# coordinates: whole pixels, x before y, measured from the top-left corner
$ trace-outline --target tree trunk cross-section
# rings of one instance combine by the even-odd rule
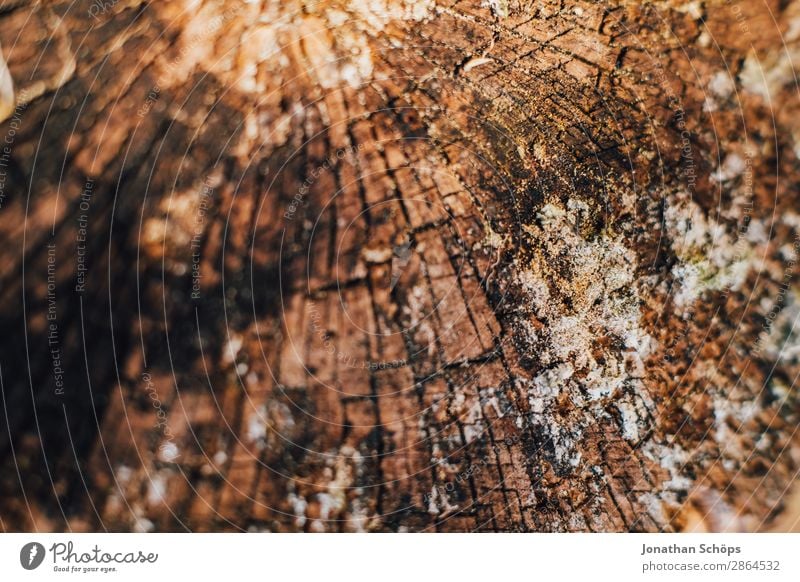
[[[2,125],[0,356],[2,387],[0,516],[4,530],[239,531],[653,531],[769,529],[779,516],[800,464],[798,399],[800,288],[796,283],[800,238],[800,102],[792,65],[800,63],[800,3],[765,0],[625,2],[460,0],[76,2],[0,3],[0,36],[16,97]]]

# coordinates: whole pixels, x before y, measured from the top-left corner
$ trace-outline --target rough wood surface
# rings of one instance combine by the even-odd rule
[[[800,3],[779,1],[633,2],[428,0],[219,2],[63,1],[0,4],[0,37],[17,96],[4,124],[0,208],[2,417],[0,421],[0,518],[4,530],[557,531],[755,530],[771,527],[800,466],[798,314],[800,104],[793,66],[800,61]]]

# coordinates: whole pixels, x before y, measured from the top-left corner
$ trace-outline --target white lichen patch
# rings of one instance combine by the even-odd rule
[[[708,84],[709,91],[716,97],[723,99],[727,99],[731,97],[735,90],[735,83],[729,71],[719,71],[714,74]]]
[[[2,53],[2,49],[0,46],[0,122],[4,121],[11,116],[15,108],[15,95],[12,77]]]
[[[678,504],[682,494],[686,493],[692,487],[692,480],[685,476],[683,472],[690,459],[690,454],[678,444],[663,444],[652,441],[646,441],[641,448],[645,457],[657,463],[665,470],[667,478],[662,483],[661,499],[673,504]]]
[[[528,389],[529,405],[530,403],[532,413],[543,414],[548,406],[558,394],[560,389],[573,375],[574,369],[571,363],[565,362],[538,375]]]
[[[482,435],[485,429],[482,417],[480,402],[476,401],[469,407],[465,418],[463,418],[464,425],[463,429],[464,437],[466,444],[470,444]]]
[[[264,448],[266,441],[267,433],[266,414],[266,410],[264,407],[250,414],[247,423],[246,440],[251,443],[252,443],[260,450]]]
[[[175,443],[171,441],[167,441],[160,446],[158,450],[158,458],[163,462],[172,462],[176,460],[180,454],[180,451],[178,447]]]
[[[243,345],[243,338],[239,335],[235,333],[230,333],[224,350],[223,351],[223,362],[228,365],[233,364],[237,359],[239,352]]]
[[[703,16],[703,8],[702,3],[698,0],[690,0],[691,1],[673,4],[670,6],[679,12],[689,15],[693,20],[700,20]]]
[[[759,339],[758,349],[772,361],[776,361],[786,364],[797,364],[800,360],[800,291],[795,288],[788,288],[784,286],[780,290],[767,314],[766,328]]]
[[[601,404],[607,398],[619,400],[627,390],[641,390],[642,361],[652,350],[654,341],[640,324],[640,303],[635,274],[637,261],[635,252],[625,244],[622,236],[607,231],[585,238],[580,232],[581,219],[589,214],[589,206],[578,200],[571,200],[565,205],[551,203],[544,205],[538,213],[536,223],[523,226],[541,248],[529,263],[515,272],[516,284],[524,292],[531,311],[538,324],[522,320],[519,331],[531,346],[540,365],[545,368],[526,385],[534,423],[548,437],[557,464],[563,469],[579,466],[578,442],[581,437],[581,426],[571,425],[567,431],[552,415],[553,403],[564,393],[576,407],[587,408],[602,417],[609,414]],[[631,441],[638,440],[647,415],[644,409],[625,399],[618,417],[622,437]]]
[[[148,485],[146,498],[148,503],[152,506],[162,504],[166,502],[166,498],[168,486],[168,479],[170,472],[166,470],[162,470],[151,476]]]
[[[151,532],[155,530],[155,524],[148,519],[140,515],[139,515],[134,518],[133,531],[136,533],[147,533]],[[141,512],[143,510],[138,510]]]
[[[294,490],[294,484],[290,483],[289,488],[289,492],[287,499],[295,517],[295,525],[299,528],[303,528],[307,521],[306,511],[308,507],[308,503],[305,497],[296,494]]]
[[[459,509],[457,504],[452,504],[448,498],[447,493],[443,491],[441,487],[433,487],[428,498],[428,505],[427,509],[429,514],[436,515],[447,515]]]
[[[507,18],[509,15],[509,4],[508,0],[487,0],[487,4],[491,9],[494,15],[499,18]]]
[[[545,205],[539,213],[539,225],[529,226],[525,229],[547,244],[544,255],[517,274],[517,282],[527,293],[534,315],[546,324],[541,331],[529,331],[538,348],[537,359],[549,369],[533,382],[541,391],[544,383],[552,383],[554,371],[561,381],[568,381],[576,369],[589,374],[592,391],[598,395],[609,394],[626,379],[626,361],[638,361],[649,352],[651,340],[639,324],[639,299],[633,285],[636,260],[635,253],[624,245],[620,237],[604,234],[588,241],[574,230],[580,209],[577,203],[566,209],[551,204]],[[616,356],[612,353],[604,354],[605,364],[599,365],[593,354],[597,338],[610,335],[622,341],[630,356]],[[558,289],[552,289],[546,281],[555,281]],[[556,258],[564,267],[553,269]]]
[[[349,446],[344,446],[330,454],[325,473],[329,479],[325,491],[318,493],[314,496],[319,505],[320,523],[316,525],[312,522],[312,530],[324,531],[324,521],[334,519],[343,519],[348,529],[355,532],[365,532],[373,518],[369,510],[369,505],[364,498],[364,490],[358,485],[364,472],[364,459],[358,451]]]
[[[746,59],[739,75],[741,84],[745,91],[760,96],[770,104],[781,90],[795,79],[795,71],[800,62],[800,49],[794,47],[770,53],[761,60],[753,50]]]
[[[642,414],[631,402],[625,401],[620,401],[615,405],[620,414],[622,419],[623,437],[632,442],[638,441],[640,436],[639,425]]]
[[[120,486],[124,486],[130,483],[131,479],[133,475],[133,470],[129,467],[125,465],[119,465],[115,471],[115,476],[117,481]]]
[[[700,207],[685,194],[669,197],[665,215],[665,224],[672,248],[680,262],[672,271],[678,287],[673,290],[673,299],[677,307],[682,308],[695,302],[705,291],[738,290],[744,282],[753,265],[755,257],[755,242],[748,237],[730,233],[724,225],[709,219]],[[757,232],[759,226],[753,221],[748,228]]]

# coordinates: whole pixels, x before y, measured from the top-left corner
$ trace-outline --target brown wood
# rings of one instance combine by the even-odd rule
[[[775,1],[651,2],[384,0],[380,2],[162,2],[96,1],[0,4],[0,36],[18,100],[0,130],[9,137],[0,210],[3,425],[0,431],[0,516],[4,530],[557,531],[757,530],[771,527],[800,466],[798,428],[798,296],[800,104],[791,65],[800,62],[800,4]]]

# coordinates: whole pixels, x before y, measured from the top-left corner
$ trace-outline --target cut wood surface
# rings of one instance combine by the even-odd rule
[[[771,0],[617,2],[481,0],[231,1],[0,2],[0,40],[14,89],[10,104],[0,86],[0,261],[0,380],[0,525],[6,531],[744,531],[797,528],[785,503],[800,466],[797,376],[800,371],[800,206],[800,103],[794,65],[800,63],[800,3]]]

